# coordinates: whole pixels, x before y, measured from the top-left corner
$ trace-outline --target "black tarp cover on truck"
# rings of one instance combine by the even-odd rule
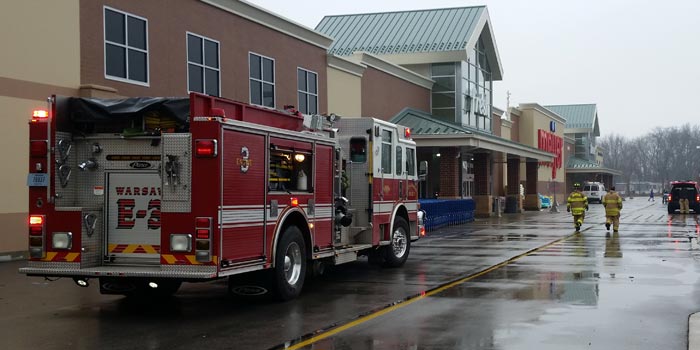
[[[64,108],[58,108],[62,112],[67,113],[68,119],[63,121],[70,121],[71,129],[65,131],[76,131],[84,133],[114,132],[125,133],[158,133],[162,130],[177,131],[183,131],[187,129],[190,107],[190,101],[188,97],[182,98],[143,97],[116,99],[103,99],[70,97],[65,100]],[[66,127],[65,123],[60,123]]]

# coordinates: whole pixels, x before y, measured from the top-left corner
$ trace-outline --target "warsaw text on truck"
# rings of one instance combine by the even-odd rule
[[[28,264],[19,271],[30,276],[72,277],[79,286],[87,286],[90,279],[98,279],[101,293],[140,296],[165,296],[175,293],[182,283],[251,276],[284,301],[298,296],[308,273],[320,273],[324,266],[356,261],[361,254],[392,267],[402,266],[409,255],[410,244],[424,234],[422,215],[418,208],[416,150],[408,128],[372,118],[345,118],[304,115],[292,110],[278,111],[194,93],[187,98],[134,98],[111,100],[51,96],[48,110],[36,110],[30,121],[29,175]]]

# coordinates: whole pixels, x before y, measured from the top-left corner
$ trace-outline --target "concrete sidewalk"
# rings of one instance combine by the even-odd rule
[[[688,350],[700,350],[700,312],[690,314],[689,320],[688,335]]]

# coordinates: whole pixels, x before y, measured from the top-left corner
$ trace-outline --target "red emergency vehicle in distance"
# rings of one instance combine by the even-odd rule
[[[410,253],[410,244],[424,232],[417,202],[416,148],[407,128],[372,118],[342,119],[272,110],[194,93],[187,98],[135,98],[107,100],[52,96],[48,113],[35,112],[30,123],[28,265],[19,271],[30,276],[72,277],[78,285],[87,286],[89,279],[98,279],[101,293],[158,296],[174,294],[183,282],[204,281],[250,273],[283,300],[296,297],[301,291],[308,270],[320,272],[325,264],[335,265],[354,261],[362,254],[390,266],[402,266]]]

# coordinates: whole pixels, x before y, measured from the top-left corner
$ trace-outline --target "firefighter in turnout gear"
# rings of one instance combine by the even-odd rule
[[[620,211],[622,208],[622,199],[616,191],[615,193],[615,188],[613,185],[603,199],[603,204],[605,208],[606,216],[606,221],[605,225],[607,230],[610,230],[611,223],[612,224],[614,232],[618,232],[619,227]]]
[[[588,209],[588,202],[587,197],[580,191],[582,186],[578,183],[574,183],[574,189],[568,197],[567,202],[567,211],[572,213],[576,230],[578,232],[583,223],[585,213]]]

